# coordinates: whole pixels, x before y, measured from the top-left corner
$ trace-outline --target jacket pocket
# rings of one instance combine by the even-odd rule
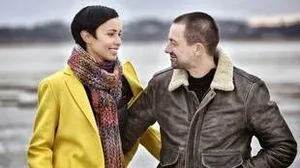
[[[179,157],[179,153],[178,149],[164,149],[161,154],[161,161],[158,167],[165,168],[172,167],[177,164]]]
[[[210,152],[208,153],[202,153],[202,164],[207,168],[236,168],[242,165],[243,161],[242,157],[240,152]]]

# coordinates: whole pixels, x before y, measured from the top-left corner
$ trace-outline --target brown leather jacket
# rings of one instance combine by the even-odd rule
[[[149,126],[157,121],[160,125],[162,146],[161,153],[161,161],[159,167],[183,167],[187,168],[210,167],[218,168],[247,167],[265,168],[274,167],[288,167],[293,161],[297,152],[297,144],[291,132],[283,118],[276,104],[270,100],[269,92],[265,84],[262,80],[239,69],[234,67],[229,58],[224,55],[220,55],[218,59],[217,67],[215,75],[208,92],[200,103],[194,93],[188,89],[187,71],[168,69],[156,74],[151,80],[147,88],[138,100],[130,109],[129,117],[127,123],[123,136],[123,148],[125,152],[129,150],[136,140]],[[251,140],[254,135],[259,141],[262,148],[256,156],[251,156]]]

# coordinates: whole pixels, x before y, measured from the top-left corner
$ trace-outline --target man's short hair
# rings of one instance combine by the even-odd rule
[[[181,23],[185,24],[185,30],[184,35],[189,45],[199,42],[205,45],[209,54],[214,56],[216,53],[216,49],[219,42],[219,31],[216,23],[214,19],[209,15],[205,13],[201,12],[191,12],[193,13],[188,13],[181,15],[174,19],[173,23]]]
[[[71,30],[74,41],[78,44],[84,49],[86,50],[86,44],[81,37],[80,33],[83,29],[84,30],[88,32],[93,36],[96,38],[96,29],[102,24],[111,19],[118,17],[118,13],[113,9],[108,7],[97,5],[93,6],[89,6],[85,7],[78,12],[75,16],[71,24]]]

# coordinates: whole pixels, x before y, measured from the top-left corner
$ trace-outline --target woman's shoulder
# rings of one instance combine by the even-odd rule
[[[54,85],[59,85],[63,84],[67,77],[71,75],[71,70],[67,70],[70,68],[68,67],[65,68],[60,70],[59,70],[42,79],[39,85],[48,84],[52,85],[56,86]]]
[[[47,76],[43,79],[41,80],[44,81],[55,81],[64,79],[64,73],[65,69],[61,69],[61,70],[55,72]]]

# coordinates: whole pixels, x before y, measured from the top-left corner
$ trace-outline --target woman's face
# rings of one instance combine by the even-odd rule
[[[87,52],[97,60],[102,62],[105,61],[112,61],[116,60],[118,50],[121,45],[121,38],[122,26],[119,18],[114,18],[109,20],[102,24],[97,28],[95,33],[96,37],[91,36],[89,33],[89,37],[87,41],[86,39]]]

